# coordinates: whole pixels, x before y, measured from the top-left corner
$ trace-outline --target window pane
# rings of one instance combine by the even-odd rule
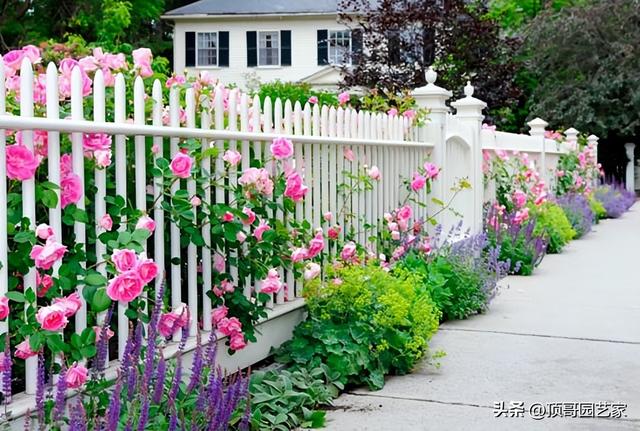
[[[197,33],[197,66],[217,66],[217,33],[214,32],[210,33]]]
[[[350,30],[341,30],[337,31],[333,30],[329,32],[329,47],[328,51],[329,57],[329,62],[332,64],[346,64],[350,63],[351,45],[351,34]]]
[[[280,48],[279,43],[279,32],[276,31],[272,32],[259,32],[259,66],[265,66],[278,65],[280,64],[279,51]]]

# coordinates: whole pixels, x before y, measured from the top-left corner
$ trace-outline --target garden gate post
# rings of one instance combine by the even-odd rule
[[[547,163],[546,156],[546,144],[545,133],[548,123],[541,118],[537,117],[526,124],[530,127],[529,135],[539,137],[541,141],[540,164],[539,168],[543,178],[546,184],[550,184],[549,183],[548,173],[546,167]]]
[[[427,143],[433,143],[434,147],[432,152],[430,161],[442,169],[446,169],[446,138],[447,132],[446,127],[449,108],[446,104],[447,100],[452,96],[451,92],[436,85],[437,73],[430,66],[425,75],[427,85],[415,89],[412,94],[418,106],[429,110],[428,122],[419,129],[419,139]],[[430,196],[444,201],[445,195],[445,182],[442,177],[438,180],[434,181]],[[443,222],[443,212],[435,218],[439,224]]]
[[[635,164],[635,159],[634,155],[635,145],[634,143],[625,143],[626,154],[629,160],[628,159],[626,170],[626,180],[625,182],[627,191],[634,192],[635,190],[635,174],[634,170]]]
[[[598,142],[599,138],[595,135],[591,134],[593,135],[588,136],[587,141],[589,146],[592,147],[594,156],[597,164],[598,160]],[[599,177],[596,177],[593,181],[592,187],[596,187],[598,185]]]
[[[577,145],[577,143],[579,131],[572,127],[566,130],[565,133],[567,143],[575,145]]]
[[[473,97],[474,89],[469,80],[464,88],[465,97],[456,101],[451,104],[456,110],[456,118],[471,127],[472,133],[470,143],[470,159],[471,165],[469,173],[473,196],[473,213],[470,218],[471,222],[472,235],[482,232],[483,224],[482,216],[484,196],[484,182],[482,166],[483,162],[482,147],[480,136],[481,129],[484,116],[481,111],[488,106],[485,102]]]

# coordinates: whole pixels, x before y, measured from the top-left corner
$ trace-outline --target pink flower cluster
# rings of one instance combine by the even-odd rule
[[[158,323],[158,332],[164,337],[169,337],[179,330],[187,326],[190,319],[188,307],[183,303],[174,310],[172,311],[161,314]]]
[[[230,348],[233,350],[241,350],[247,346],[244,335],[242,331],[242,324],[237,317],[227,317],[229,308],[222,304],[212,311],[212,321],[218,331],[230,338]]]
[[[75,204],[81,199],[84,193],[81,180],[79,176],[72,171],[72,158],[71,154],[65,154],[61,156],[61,167],[60,172],[61,178],[60,191],[61,207],[64,208],[70,204]]]
[[[42,224],[36,228],[36,235],[41,239],[46,241],[44,245],[36,244],[32,247],[30,254],[30,258],[34,260],[36,268],[44,270],[49,270],[57,261],[61,260],[67,251],[67,247],[56,241],[53,231],[48,225]]]
[[[82,306],[82,301],[78,293],[74,292],[68,296],[54,299],[54,301],[51,305],[40,308],[36,314],[36,321],[40,324],[42,329],[49,331],[58,331],[64,329],[68,322],[68,318],[74,315]]]
[[[133,250],[127,249],[115,249],[112,254],[111,259],[115,267],[117,274],[109,283],[106,290],[107,295],[114,301],[130,302],[136,298],[142,293],[144,286],[154,279],[158,275],[159,269],[157,265],[152,259],[148,259],[144,253],[138,256]]]
[[[274,184],[270,177],[270,176],[266,169],[253,167],[244,171],[238,180],[239,184],[247,188],[245,192],[246,198],[251,198],[256,195],[271,196],[274,188]]]
[[[282,289],[283,285],[280,279],[280,276],[276,269],[273,268],[269,270],[266,278],[260,281],[260,292],[268,294],[276,293]]]
[[[6,167],[7,177],[11,179],[23,181],[34,178],[35,174],[40,162],[34,153],[30,149],[23,145],[19,144],[15,144],[6,146]]]
[[[83,147],[86,157],[95,159],[97,166],[105,168],[111,165],[112,152],[111,149],[112,140],[110,135],[98,133],[89,133],[83,135]]]

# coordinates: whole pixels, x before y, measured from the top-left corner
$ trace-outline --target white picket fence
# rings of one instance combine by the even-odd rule
[[[106,212],[107,178],[115,181],[117,195],[132,199],[138,209],[145,211],[149,197],[161,199],[161,185],[146,172],[147,159],[174,156],[181,139],[194,138],[220,149],[236,149],[242,153],[241,169],[250,167],[250,157],[267,158],[271,139],[284,135],[295,143],[294,165],[309,188],[306,198],[296,206],[295,214],[277,214],[283,222],[289,217],[308,221],[315,227],[320,226],[323,214],[330,211],[337,215],[341,207],[338,185],[344,182],[344,171],[356,174],[366,167],[379,166],[383,179],[370,191],[353,194],[349,203],[352,212],[372,226],[404,198],[402,184],[428,157],[444,169],[441,179],[436,182],[431,196],[421,195],[426,203],[432,196],[444,200],[451,196],[450,187],[461,177],[468,177],[473,187],[457,196],[451,205],[464,215],[464,223],[475,232],[481,228],[484,193],[482,181],[482,149],[520,150],[531,153],[546,170],[553,166],[562,150],[538,133],[543,129],[532,127],[534,137],[481,130],[483,102],[473,98],[473,87],[466,87],[466,97],[452,104],[459,111],[453,116],[445,103],[451,94],[435,85],[435,71],[427,73],[428,84],[414,93],[417,102],[431,111],[426,125],[418,129],[403,117],[338,108],[266,99],[262,107],[258,96],[253,99],[236,89],[231,92],[227,111],[219,95],[212,105],[197,113],[193,89],[187,89],[184,107],[177,87],[171,88],[169,100],[163,100],[161,82],[155,81],[151,90],[138,77],[133,88],[133,115],[128,113],[124,77],[118,74],[115,81],[114,122],[106,122],[104,79],[98,69],[93,81],[93,116],[84,119],[80,70],[72,71],[71,119],[59,119],[58,72],[52,63],[47,68],[47,94],[46,117],[34,117],[32,65],[25,59],[20,74],[20,116],[6,115],[5,86],[0,84],[0,203],[7,202],[7,182],[5,164],[5,130],[23,130],[23,143],[33,150],[33,130],[48,131],[48,181],[60,184],[60,137],[67,133],[72,140],[73,170],[83,181],[93,174],[97,190],[94,207],[88,208],[93,224],[75,223],[76,241],[86,246],[87,229],[98,229],[99,221]],[[192,335],[201,320],[203,331],[211,331],[211,303],[205,293],[212,287],[212,249],[191,244],[185,252],[180,247],[180,231],[177,226],[166,222],[159,204],[151,215],[157,224],[149,250],[160,267],[164,268],[172,306],[188,303],[192,317]],[[113,136],[115,162],[111,167],[90,172],[84,166],[83,133],[105,133]],[[44,219],[36,219],[35,181],[22,182],[22,211],[33,225],[49,223],[58,236],[62,231],[61,207],[52,208]],[[279,307],[301,307],[301,283],[288,271],[281,274],[290,288],[287,296],[281,291],[272,299],[270,316],[280,316]],[[0,212],[0,297],[7,292],[7,284],[7,207],[2,203]],[[263,359],[274,339],[264,334],[256,344],[268,344],[254,354],[250,353],[237,365],[245,365]],[[36,386],[36,357],[26,360],[26,394],[34,394]],[[363,224],[357,216],[350,222],[344,219],[336,221],[346,229],[353,228],[362,244],[368,239]],[[224,168],[221,157],[202,159],[202,169],[222,172]],[[206,192],[204,203],[221,203],[227,199],[223,188]],[[127,328],[126,304],[119,304],[117,316],[117,328]],[[88,325],[84,307],[76,316],[76,330],[81,331]],[[36,289],[35,270],[24,277],[24,289]],[[177,266],[164,259],[165,248],[169,248],[171,258],[186,256],[186,261]],[[190,180],[175,184],[173,191],[182,188],[195,193],[195,183]],[[145,117],[145,101],[150,90],[153,106],[152,117]],[[124,349],[127,330],[119,330],[117,334],[120,354]],[[162,113],[168,101],[171,125],[163,126]],[[152,155],[146,137],[151,137],[161,150]],[[94,251],[100,257],[107,248],[98,239]],[[206,225],[201,231],[206,244],[210,244],[210,231]],[[186,111],[186,127],[181,126],[179,116],[181,107]],[[445,212],[438,217],[443,224],[454,222]],[[351,163],[343,155],[346,149],[353,151],[355,158]],[[273,327],[285,338],[292,328]],[[198,266],[202,261],[202,284],[197,284]],[[427,216],[426,209],[415,208],[417,218]],[[249,295],[253,280],[246,280],[244,294]],[[180,287],[186,284],[188,295],[183,299]],[[133,161],[126,156],[133,145]],[[228,180],[235,185],[238,176],[232,175]],[[4,71],[0,67],[0,82],[4,82]],[[0,333],[8,330],[4,321]],[[77,207],[85,207],[83,198]],[[187,277],[182,279],[185,264]],[[236,278],[237,270],[229,269]]]

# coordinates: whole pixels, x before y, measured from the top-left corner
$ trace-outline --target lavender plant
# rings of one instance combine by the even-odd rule
[[[626,190],[624,186],[620,184],[613,183],[611,184],[606,184],[599,187],[595,190],[595,198],[603,205],[606,210],[608,218],[618,218],[632,206],[636,199],[635,194]]]
[[[576,233],[576,238],[581,237],[590,231],[593,223],[595,223],[595,215],[588,200],[583,194],[573,193],[568,193],[557,198],[557,204],[560,205]]]

